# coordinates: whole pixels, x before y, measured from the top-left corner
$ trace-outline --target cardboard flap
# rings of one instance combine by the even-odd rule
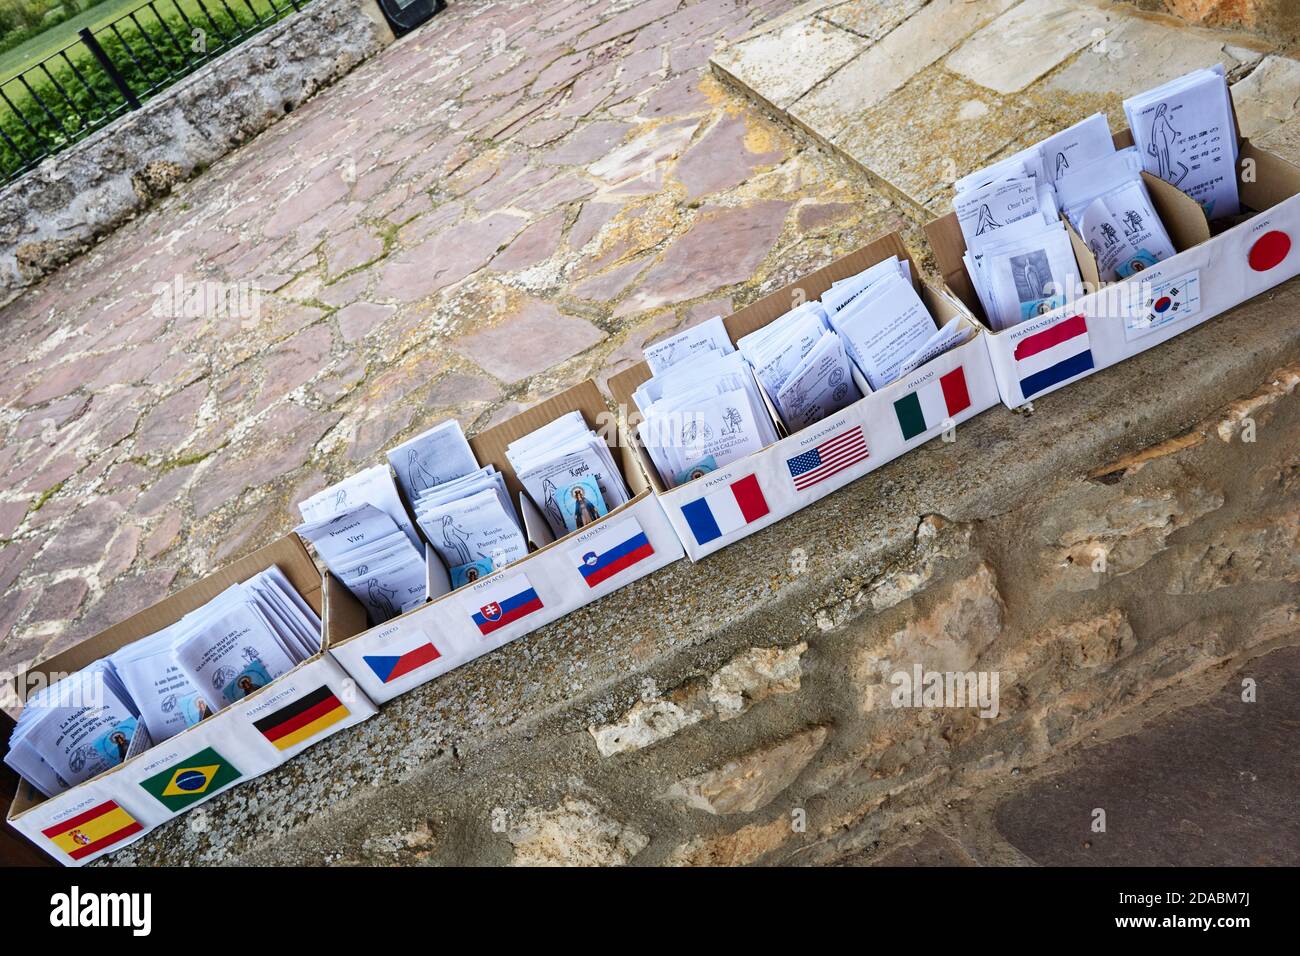
[[[641,419],[639,410],[634,399],[635,390],[651,378],[651,371],[648,362],[642,361],[608,379],[608,388],[626,422],[625,427],[629,435],[635,437],[635,428]]]
[[[1141,176],[1159,216],[1176,250],[1183,252],[1209,239],[1211,234],[1208,220],[1201,205],[1175,186],[1143,170]]]
[[[1095,255],[1091,249],[1066,218],[1062,217],[1062,222],[1069,237],[1075,258],[1080,277],[1087,286],[1094,289],[1101,287],[1100,267]]]
[[[926,224],[924,229],[943,280],[973,315],[985,318],[980,300],[962,259],[967,249],[955,211]]]
[[[1243,140],[1240,153],[1237,172],[1240,198],[1243,205],[1257,212],[1262,212],[1295,195],[1300,191],[1300,167],[1281,157],[1255,146],[1248,140]]]
[[[757,392],[775,428],[778,440],[788,436],[790,432],[788,427],[772,399],[758,378],[756,370],[751,366],[747,366]],[[850,365],[854,364],[850,359]]]
[[[322,579],[323,604],[325,610],[322,617],[324,623],[326,646],[332,646],[365,631],[370,627],[366,610],[347,587],[331,573],[326,572]]]
[[[635,497],[650,490],[650,484],[641,462],[636,454],[634,437],[626,431],[626,423],[620,414],[618,426],[625,438],[617,442],[617,456],[625,476],[631,496]]]
[[[426,600],[432,600],[451,591],[451,583],[448,569],[435,548],[430,544],[426,542],[425,547],[426,575]]]
[[[553,542],[555,538],[546,519],[525,492],[519,492],[519,509],[524,521],[524,533],[529,543],[536,549],[540,549]]]
[[[28,810],[44,802],[46,798],[24,778],[19,775],[17,789],[11,801],[7,814],[7,820],[11,821]]]

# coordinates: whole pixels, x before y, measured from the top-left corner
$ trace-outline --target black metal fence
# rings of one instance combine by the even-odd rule
[[[97,29],[80,29],[78,40],[0,83],[0,185],[11,181],[50,156],[94,132],[208,62],[273,23],[302,8],[310,0],[151,0]]]

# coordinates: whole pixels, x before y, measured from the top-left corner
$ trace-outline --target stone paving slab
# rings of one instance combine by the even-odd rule
[[[850,128],[879,135],[906,121],[907,106],[898,106],[893,123],[883,128],[872,125],[865,113],[877,105],[893,103],[892,94],[923,70],[956,47],[966,35],[1012,5],[1015,0],[978,0],[974,4],[962,0],[933,0],[915,14],[874,43],[864,52],[793,105],[789,115],[799,124],[831,141]]]
[[[972,82],[1004,95],[1019,92],[1083,48],[1104,38],[1112,17],[1110,11],[1069,0],[1024,0],[967,40],[946,62],[950,70]]]
[[[853,58],[868,45],[868,41],[815,17],[810,17],[779,29],[763,33],[742,44],[737,44],[715,57],[714,62],[750,89],[762,90],[764,99],[778,108],[785,109]]]
[[[1238,107],[1238,118],[1244,134],[1260,145],[1300,163],[1300,61],[1285,56],[1269,56],[1259,63],[1259,67],[1237,85],[1236,92],[1248,94],[1238,99],[1245,104]]]
[[[875,181],[926,218],[948,212],[953,179],[1097,111],[1105,112],[1116,130],[1123,128],[1122,98],[1201,66],[1222,62],[1232,82],[1247,78],[1271,49],[1269,42],[1245,34],[1188,27],[1183,21],[1100,0],[896,0],[807,6],[800,10],[807,24],[826,24],[867,45],[836,70],[821,62],[810,72],[784,59],[759,37],[742,38],[713,57],[716,72],[858,165]],[[1300,128],[1285,92],[1296,61],[1272,54],[1267,76],[1237,89],[1244,112],[1269,120],[1269,146],[1300,160]],[[811,75],[817,82],[791,102],[790,92],[804,86]],[[827,44],[825,29],[814,31]],[[794,22],[782,28],[793,36]]]

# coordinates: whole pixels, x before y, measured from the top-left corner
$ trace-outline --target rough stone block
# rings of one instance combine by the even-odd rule
[[[1112,19],[1104,9],[1065,0],[1024,0],[964,43],[947,61],[948,68],[975,83],[1001,94],[1016,93],[1050,71],[1084,46],[1102,40]]]
[[[867,46],[867,41],[843,29],[816,19],[792,22],[782,29],[762,34],[726,48],[715,55],[711,62],[778,109],[784,109],[826,77],[833,73]]]
[[[1033,142],[1047,134],[1037,113],[1011,98],[1004,98],[956,77],[937,65],[918,76],[884,102],[864,112],[832,139],[832,144],[911,202],[937,216],[949,210],[951,184],[956,178],[988,163],[997,152]]]
[[[714,770],[678,781],[664,793],[663,798],[715,815],[724,815],[753,812],[767,805],[792,784],[825,743],[829,732],[827,727],[816,727],[746,754]]]
[[[890,138],[895,128],[908,122],[908,105],[896,103],[891,94],[955,47],[962,39],[1012,5],[1014,0],[935,0],[820,83],[790,108],[792,118],[825,139],[835,140],[841,133],[855,131],[875,137]],[[871,111],[881,104],[892,114],[891,121],[883,126]]]

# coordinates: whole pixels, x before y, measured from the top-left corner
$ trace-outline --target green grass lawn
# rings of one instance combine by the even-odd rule
[[[22,44],[0,55],[0,84],[78,40],[78,30],[84,27],[96,30],[143,5],[146,0],[107,0],[100,4],[31,38]],[[206,25],[196,0],[180,0],[180,8],[199,26]],[[174,17],[176,4],[171,0],[154,0],[157,11],[165,17]],[[248,0],[260,16],[269,13],[272,8],[268,0]],[[247,12],[247,7],[242,0],[226,0],[232,8]],[[203,0],[213,12],[221,10],[221,0]],[[290,6],[287,0],[277,0],[277,5],[282,9]],[[146,9],[145,15],[152,22],[153,16]]]
[[[0,83],[8,79],[77,40],[77,32],[81,27],[99,28],[139,5],[144,0],[104,0],[106,1],[31,38],[14,48],[0,55]]]

